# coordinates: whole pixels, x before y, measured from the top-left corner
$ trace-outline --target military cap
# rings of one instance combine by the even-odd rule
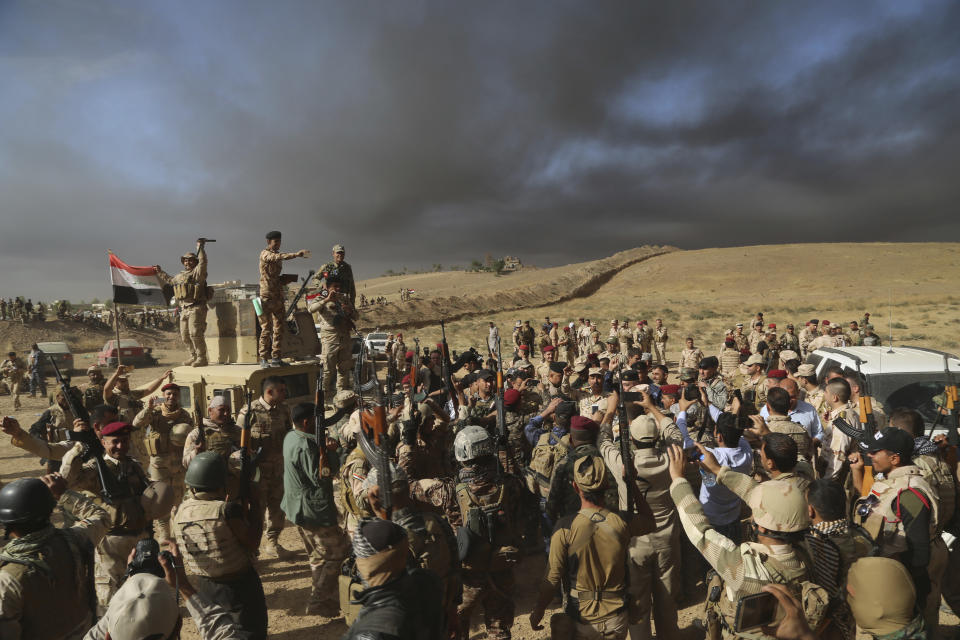
[[[563,373],[566,363],[562,362],[551,362],[548,367],[550,372],[555,373]]]
[[[521,344],[518,348],[518,350],[523,351],[528,351],[529,349],[529,347],[525,344]]]
[[[626,381],[639,381],[639,372],[635,370],[631,369],[626,369],[621,375],[621,380]]]
[[[590,376],[600,376],[604,373],[602,369],[598,367],[593,367],[589,369],[588,374]]]
[[[171,636],[180,620],[180,609],[176,593],[163,579],[149,573],[139,573],[128,577],[111,599],[105,615],[107,632],[114,640],[140,640],[144,638],[166,638]]]
[[[332,247],[332,252],[335,253],[345,252],[345,250],[344,246],[340,244],[337,244]]]
[[[161,387],[161,391],[164,392],[168,390],[179,390],[179,386],[176,384],[171,382],[166,384]]]
[[[758,354],[752,354],[744,363],[749,366],[754,365],[763,365],[764,359]]]
[[[596,433],[599,429],[599,425],[593,420],[584,416],[572,416],[570,424],[570,431],[587,431]]]
[[[401,385],[406,384],[411,384],[412,382],[412,378],[411,374],[407,373],[401,380]]]
[[[717,357],[713,356],[707,356],[702,359],[699,364],[699,369],[706,369],[715,368],[719,366],[719,362]]]
[[[828,320],[824,320],[820,323],[825,326],[829,326],[830,325],[830,321]]]
[[[787,329],[794,329],[795,327],[793,323],[788,323],[786,326]]]
[[[521,397],[521,393],[518,390],[511,388],[504,390],[504,404],[510,406],[516,405],[520,401]]]
[[[744,324],[741,322],[739,322],[735,324],[735,327],[739,327],[740,328],[744,327]]]
[[[641,354],[640,360],[637,362],[645,364],[652,361],[652,354],[648,352]]]
[[[542,351],[543,353],[550,352],[555,350],[555,347],[551,345],[546,345],[548,346],[543,347]]]
[[[761,326],[762,328],[763,322],[760,320],[758,320],[752,324],[755,328],[757,326]]]
[[[528,370],[533,369],[533,363],[528,361],[524,362],[523,361],[516,363],[515,368],[521,370]]]
[[[486,369],[482,369],[477,371],[475,375],[478,379],[485,380],[492,380],[495,376],[490,370]]]
[[[819,324],[819,320],[814,318],[809,321],[809,324]]]
[[[522,326],[522,322],[519,320],[518,319],[515,323],[515,327],[520,327]]]
[[[780,352],[780,359],[784,362],[788,362],[791,360],[799,360],[799,354],[792,350],[784,350]]]
[[[814,377],[816,374],[816,370],[814,364],[802,364],[797,368],[796,376],[805,378]]]
[[[116,436],[128,434],[132,431],[133,428],[131,424],[125,422],[117,421],[108,424],[101,429],[101,436]]]
[[[776,323],[769,323],[768,326],[768,328],[772,329],[776,329],[777,326]]]
[[[616,324],[619,322],[615,319],[612,319],[610,322],[610,324]]]
[[[914,439],[904,431],[895,427],[886,427],[882,430],[864,438],[860,446],[868,453],[872,453],[883,450],[898,454],[903,458],[911,458],[914,448]]]
[[[810,526],[805,496],[795,485],[786,481],[774,479],[761,483],[753,488],[746,496],[745,501],[752,509],[753,518],[757,525],[772,531],[786,533],[803,531]]]
[[[698,379],[698,370],[693,368],[681,368],[679,375],[679,379],[684,382],[696,382]]]
[[[574,483],[584,492],[595,492],[605,487],[607,482],[607,470],[602,458],[599,456],[583,456],[574,463]]]
[[[658,437],[658,431],[656,422],[650,415],[639,415],[630,423],[629,428],[630,437],[637,442],[645,443],[652,443],[656,441]]]
[[[356,393],[352,390],[339,390],[333,399],[333,405],[338,408],[344,408],[350,404],[356,397]]]
[[[181,262],[185,264],[186,260],[191,259],[198,260],[197,254],[192,252],[188,252],[181,256]]]
[[[616,337],[610,336],[605,341],[606,344],[616,344],[618,343],[618,339]]]
[[[679,385],[670,384],[664,385],[660,387],[661,393],[667,395],[677,395],[680,389]]]
[[[268,240],[276,239],[280,239],[282,236],[281,232],[277,230],[272,230],[267,233],[265,237]]]
[[[725,338],[725,346],[734,347],[735,345],[735,340],[731,337],[727,337],[729,338]]]
[[[563,329],[565,332],[569,332],[571,328],[568,326],[564,326]]]
[[[874,329],[874,325],[870,323],[866,323],[863,327],[865,329],[872,330]]]
[[[230,402],[228,397],[224,395],[218,395],[213,398],[210,402],[208,406],[214,408],[223,406],[230,408]]]
[[[771,370],[767,372],[767,378],[776,379],[785,379],[787,376],[787,371],[779,369]]]
[[[556,415],[569,417],[574,415],[577,411],[577,404],[573,401],[561,401],[557,406],[555,410]]]
[[[97,372],[95,373],[100,373],[102,372],[101,368],[97,365],[96,364],[92,364],[87,368],[86,373],[89,374]]]

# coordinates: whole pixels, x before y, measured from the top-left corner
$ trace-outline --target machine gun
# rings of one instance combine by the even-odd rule
[[[318,471],[320,479],[329,478],[332,474],[332,470],[328,458],[326,444],[327,424],[324,412],[323,370],[321,366],[321,369],[317,376],[315,399],[314,421],[315,425],[315,435],[319,458],[318,463]]]
[[[310,270],[304,279],[297,293],[285,312],[284,321],[288,321],[296,308],[299,301],[303,295],[307,286],[316,271]]]
[[[442,352],[441,356],[441,376],[448,395],[453,405],[455,413],[459,408],[459,399],[455,388],[453,384],[452,373],[452,365],[449,348],[445,335],[445,323],[441,319],[440,324],[442,336],[441,347]]]
[[[82,461],[86,462],[92,458],[95,459],[96,468],[101,487],[101,495],[108,504],[114,504],[118,500],[129,497],[130,493],[129,489],[120,486],[106,465],[103,458],[105,451],[102,443],[90,426],[89,430],[75,431],[71,428],[67,432],[68,441],[79,443],[83,446]],[[89,415],[82,404],[77,404],[71,394],[69,385],[63,376],[54,358],[48,354],[45,354],[53,367],[55,377],[70,411],[74,417],[89,424]]]

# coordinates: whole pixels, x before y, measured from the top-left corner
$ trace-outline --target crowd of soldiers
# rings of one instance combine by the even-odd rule
[[[15,298],[5,298],[0,297],[0,321],[10,320],[25,323],[44,320],[49,308],[41,301],[35,304],[29,299],[19,296]]]
[[[296,561],[301,551],[280,546],[280,533],[288,521],[295,524],[312,577],[306,613],[347,619],[347,638],[467,638],[478,614],[490,639],[509,640],[516,616],[517,573],[531,555],[547,555],[528,621],[538,631],[552,602],[561,606],[547,621],[554,638],[679,638],[678,607],[704,601],[698,621],[709,637],[855,638],[857,631],[883,639],[937,637],[940,602],[960,611],[960,551],[954,551],[957,491],[955,453],[944,440],[924,438],[924,420],[915,410],[873,404],[867,418],[858,411],[865,380],[834,366],[819,375],[803,359],[823,345],[880,344],[867,319],[842,328],[814,319],[798,334],[757,317],[730,327],[716,355],[705,355],[688,336],[676,362],[668,359],[668,331],[662,320],[613,320],[605,337],[591,321],[515,323],[512,354],[492,321],[485,350],[452,354],[443,339],[422,356],[418,338],[408,347],[402,334],[389,335],[385,383],[363,366],[355,368],[349,342],[358,318],[353,273],[339,244],[319,273],[309,310],[318,318],[323,355],[324,405],[288,404],[285,379],[270,375],[246,407],[232,407],[228,395],[213,396],[203,416],[193,416],[180,405],[180,388],[169,371],[139,389],[131,389],[124,366],[109,375],[91,366],[87,386],[59,390],[54,403],[28,430],[6,417],[2,427],[14,445],[36,454],[47,468],[42,479],[18,479],[0,489],[0,519],[10,540],[0,555],[0,638],[173,637],[181,625],[178,590],[204,638],[266,638],[269,614],[257,566],[265,556]],[[282,262],[309,254],[280,252],[280,232],[270,232],[260,258],[260,365],[279,368],[285,319]],[[205,366],[206,256],[201,241],[197,252],[183,257],[184,271],[167,279],[181,303],[181,333],[194,366]],[[152,565],[138,551],[156,537],[171,553]],[[935,399],[944,415],[951,412],[947,393]],[[869,436],[860,421],[875,419],[878,429]],[[56,618],[48,614],[51,596],[60,604]]]

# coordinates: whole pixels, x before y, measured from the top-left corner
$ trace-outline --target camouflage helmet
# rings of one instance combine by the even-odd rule
[[[181,256],[181,263],[185,263],[188,259],[198,260],[198,256],[194,253],[192,252],[188,252]]]
[[[193,426],[188,423],[179,423],[172,426],[170,432],[169,436],[171,444],[177,447],[181,447],[185,446],[186,439],[189,433],[193,430]]]
[[[215,491],[225,487],[227,478],[227,463],[220,455],[214,452],[204,452],[197,455],[190,463],[185,475],[185,483],[191,488],[203,491]]]
[[[456,436],[454,442],[454,452],[457,462],[466,462],[483,456],[496,454],[496,447],[493,439],[487,431],[482,427],[474,425],[470,425],[463,428]]]
[[[809,528],[810,524],[805,496],[796,486],[788,482],[779,480],[769,480],[758,485],[748,494],[746,502],[752,508],[754,523],[771,531],[784,533],[799,532]]]

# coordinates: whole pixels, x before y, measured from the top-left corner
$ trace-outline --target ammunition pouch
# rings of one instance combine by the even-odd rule
[[[352,625],[362,607],[357,600],[360,593],[364,588],[357,572],[355,558],[351,556],[344,560],[338,578],[338,585],[340,608],[348,627]]]
[[[196,285],[192,283],[179,283],[173,285],[174,296],[181,302],[186,303],[193,303],[198,301],[198,289]]]
[[[153,429],[148,429],[147,433],[144,437],[144,446],[149,456],[160,456],[165,455],[170,452],[169,436],[161,434]]]

